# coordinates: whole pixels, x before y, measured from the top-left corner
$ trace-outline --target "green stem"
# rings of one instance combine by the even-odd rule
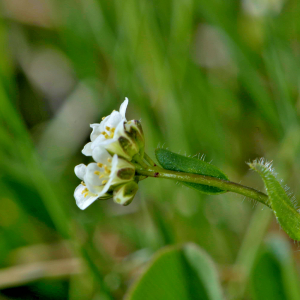
[[[133,161],[137,162],[139,166],[140,165],[143,169],[148,169],[149,166],[147,165],[139,155],[140,154],[137,154],[133,156]]]
[[[144,157],[147,162],[153,167],[157,166],[155,162],[151,159],[151,157],[146,154],[148,153],[144,153]]]
[[[196,183],[215,187],[219,188],[223,190],[237,193],[253,199],[258,201],[269,207],[270,207],[267,195],[252,188],[247,187],[236,183],[220,179],[213,177],[196,174],[187,173],[167,170],[159,167],[148,167],[143,169],[138,165],[136,165],[136,174],[159,178],[171,179],[184,182]]]

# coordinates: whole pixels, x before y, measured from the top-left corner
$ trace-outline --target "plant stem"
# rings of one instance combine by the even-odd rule
[[[144,153],[144,159],[153,167],[157,166],[155,162],[151,159],[151,157],[146,154],[148,153]]]
[[[133,156],[133,161],[137,162],[140,167],[142,167],[144,169],[148,169],[148,166],[139,155],[140,154],[137,154]]]
[[[252,188],[248,187],[232,182],[220,179],[214,177],[188,173],[181,172],[168,170],[158,167],[148,167],[143,169],[138,165],[136,165],[136,174],[159,178],[171,179],[184,182],[196,183],[215,187],[219,188],[223,190],[237,193],[253,199],[258,201],[269,207],[270,207],[267,195]]]

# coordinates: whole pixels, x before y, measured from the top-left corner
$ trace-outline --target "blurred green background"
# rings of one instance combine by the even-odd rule
[[[83,212],[76,205],[72,194],[79,182],[74,173],[74,165],[91,161],[80,152],[92,132],[88,124],[98,122],[121,104],[125,97],[130,98],[127,119],[141,119],[145,135],[147,153],[154,159],[154,149],[159,146],[184,155],[202,155],[225,172],[231,180],[262,190],[263,186],[259,176],[250,171],[245,162],[261,157],[274,160],[274,169],[300,200],[300,100],[299,96],[300,80],[300,3],[296,0],[201,0],[126,0],[2,0],[0,4],[0,230],[0,299],[121,299],[155,253],[164,246],[194,242],[204,249],[215,263],[225,299],[300,299],[299,282],[300,254],[298,244],[288,238],[269,209],[233,193],[216,196],[206,196],[170,181],[150,178],[140,183],[138,193],[131,205],[122,207],[110,201],[97,201]]]

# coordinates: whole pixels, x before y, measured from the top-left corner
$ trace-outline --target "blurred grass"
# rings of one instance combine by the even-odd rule
[[[89,125],[118,107],[126,95],[130,99],[127,117],[141,119],[146,137],[146,151],[154,158],[154,149],[159,145],[187,155],[205,154],[207,162],[211,160],[233,180],[260,189],[262,184],[256,176],[249,172],[245,162],[261,156],[274,160],[275,168],[299,198],[300,133],[299,104],[299,62],[300,6],[298,1],[219,1],[167,1],[105,1],[95,0],[65,1],[3,0],[1,4],[0,37],[0,183],[1,190],[0,213],[1,236],[0,245],[0,264],[4,271],[11,267],[83,255],[88,262],[76,274],[70,273],[58,278],[56,284],[42,276],[0,291],[4,298],[17,299],[16,291],[23,291],[23,299],[34,299],[35,295],[48,299],[101,299],[105,297],[121,298],[141,268],[154,252],[165,245],[195,242],[205,249],[219,266],[228,299],[262,299],[266,296],[251,276],[260,270],[267,275],[275,272],[273,263],[263,263],[261,251],[266,251],[265,237],[276,235],[278,244],[290,243],[292,250],[287,254],[298,269],[287,281],[298,281],[299,257],[297,248],[280,229],[273,218],[263,224],[259,223],[260,206],[254,211],[254,204],[236,195],[205,196],[171,182],[151,179],[141,182],[138,195],[130,207],[119,207],[110,201],[93,203],[93,207],[81,212],[75,205],[72,192],[78,183],[73,171],[75,164],[90,162],[79,152],[89,137]],[[56,244],[65,242],[60,250],[54,251]],[[42,245],[42,250],[36,250],[35,245]],[[54,284],[56,293],[49,293]]]

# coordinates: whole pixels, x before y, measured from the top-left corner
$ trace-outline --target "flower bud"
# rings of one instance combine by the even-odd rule
[[[141,122],[137,120],[132,120],[125,123],[125,129],[127,134],[131,139],[133,141],[136,143],[138,150],[139,148],[139,153],[143,156],[144,151],[144,147],[145,143],[143,131],[141,124]]]
[[[138,185],[135,181],[131,181],[127,183],[119,186],[116,188],[115,189],[113,193],[113,200],[118,204],[125,206],[129,205],[132,201],[138,189]]]
[[[106,148],[110,153],[115,153],[124,158],[130,161],[131,161],[133,156],[137,154],[139,152],[139,148],[134,139],[126,132],[125,127],[125,123],[123,124],[124,128],[122,134],[120,134],[115,142],[107,145]]]

